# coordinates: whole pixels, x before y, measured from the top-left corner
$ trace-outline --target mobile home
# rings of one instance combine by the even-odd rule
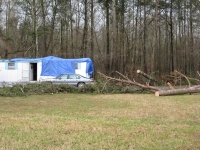
[[[86,77],[92,77],[92,75],[94,71],[94,67],[91,59],[89,58],[68,59],[65,59],[57,57],[51,56],[47,56],[49,57],[31,59],[23,58],[16,58],[9,60],[0,60],[0,82],[14,83],[23,82],[38,82],[45,78],[53,77],[57,76],[61,74],[70,73],[74,73],[79,74]]]

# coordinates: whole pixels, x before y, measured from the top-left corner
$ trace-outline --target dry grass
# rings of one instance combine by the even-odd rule
[[[36,150],[40,149],[53,150],[63,150],[72,149],[77,150],[82,149],[87,150],[96,149],[101,150],[105,149],[114,150],[118,149],[121,150],[157,150],[196,150],[200,149],[200,94],[192,95],[173,96],[163,97],[158,97],[148,94],[127,94],[105,95],[68,94],[56,94],[54,95],[32,96],[25,98],[18,98],[0,97],[0,150],[23,149]]]

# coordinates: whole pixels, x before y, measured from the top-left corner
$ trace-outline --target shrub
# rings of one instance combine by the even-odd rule
[[[11,87],[6,87],[0,88],[0,96],[7,96],[11,97],[16,96],[23,97],[21,96],[36,95],[48,94],[57,93],[91,93],[95,94],[102,93],[132,93],[137,92],[139,88],[138,88],[135,86],[114,82],[108,82],[101,80],[97,80],[95,84],[91,85],[84,85],[84,86],[80,88],[72,86],[65,84],[52,84],[48,82],[46,82],[31,84],[24,85],[18,84],[14,85]]]

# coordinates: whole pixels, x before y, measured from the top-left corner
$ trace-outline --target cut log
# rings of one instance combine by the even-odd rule
[[[197,74],[200,76],[199,70],[198,72],[197,70]]]
[[[177,95],[191,93],[199,93],[200,92],[200,88],[191,87],[191,88],[177,89],[171,90],[161,91],[157,91],[155,92],[155,96],[164,96],[173,95]]]
[[[174,88],[169,81],[168,83],[167,81],[167,85],[171,88],[170,89],[174,90]]]
[[[149,75],[145,73],[140,70],[137,70],[137,73],[141,75],[147,79],[148,79],[154,82],[157,82],[154,78]]]
[[[126,76],[117,71],[114,71],[118,74],[122,77],[123,77],[122,79],[118,78],[114,78],[106,75],[102,73],[98,72],[97,73],[104,77],[107,81],[104,86],[102,90],[103,91],[108,81],[116,81],[121,83],[125,83],[137,86],[143,89],[148,90],[151,92],[155,93],[155,96],[160,96],[177,95],[190,93],[200,93],[200,85],[196,85],[191,87],[179,89],[174,89],[174,87],[169,83],[167,83],[171,89],[172,90],[164,90],[160,88],[155,86],[151,86],[147,83],[146,85],[136,82],[134,78],[131,80]],[[156,80],[152,78],[152,77],[145,73],[139,70],[137,70],[137,73],[142,75],[148,79],[151,80]]]

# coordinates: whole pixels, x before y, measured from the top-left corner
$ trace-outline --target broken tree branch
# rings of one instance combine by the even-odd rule
[[[153,77],[147,74],[140,70],[137,70],[137,73],[141,75],[147,79],[154,82],[157,82]]]
[[[116,73],[117,73],[124,77],[126,79],[119,79],[107,76],[105,74],[98,72],[98,74],[99,74],[105,78],[108,79],[115,81],[126,83],[130,84],[135,85],[143,89],[144,89],[148,90],[152,92],[159,91],[160,89],[156,87],[152,86],[146,85],[141,84],[135,81],[133,81],[127,78],[127,77],[116,71]]]
[[[200,74],[198,70],[197,73],[199,76],[200,78]]]
[[[128,80],[128,81],[132,81],[126,76],[125,76],[119,72],[118,71],[114,71],[120,75],[124,78]]]
[[[177,71],[174,72],[176,73],[174,77],[181,78],[181,76],[185,78],[188,82],[189,86],[189,88],[186,88],[176,89],[172,86],[170,82],[167,82],[167,83],[170,88],[170,90],[164,90],[158,87],[152,86],[149,85],[149,83],[143,84],[136,82],[133,77],[133,80],[130,80],[128,77],[117,71],[114,72],[116,73],[122,77],[122,79],[117,78],[108,76],[102,73],[99,72],[97,73],[104,77],[107,81],[104,85],[103,89],[102,90],[104,89],[108,81],[112,80],[113,81],[122,82],[120,83],[125,83],[137,86],[143,89],[148,90],[155,93],[155,96],[160,96],[175,95],[191,93],[200,93],[200,85],[192,86],[191,88],[191,84],[189,80],[190,78],[181,73]],[[154,79],[150,76],[145,73],[144,73],[139,70],[138,73],[146,77],[147,79],[157,81]],[[179,76],[177,77],[177,73]],[[200,73],[198,72],[197,72],[198,74]]]
[[[101,91],[101,93],[102,93],[106,86],[106,85],[110,80],[109,78],[104,85]]]
[[[191,88],[191,84],[188,78],[188,77],[181,73],[176,70],[175,71],[175,72],[183,77],[187,80],[189,88],[190,86]]]
[[[170,89],[174,90],[174,88],[169,81],[168,83],[167,81],[167,85],[171,88]]]

